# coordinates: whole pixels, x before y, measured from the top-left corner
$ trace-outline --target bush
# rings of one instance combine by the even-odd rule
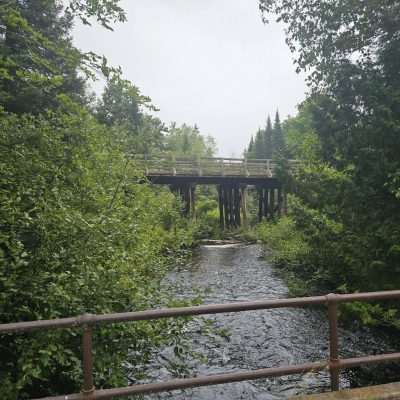
[[[136,183],[142,178],[123,150],[125,138],[101,126],[85,111],[55,111],[42,116],[17,116],[1,112],[0,119],[0,313],[2,323],[66,317],[86,313],[105,313],[145,309],[167,303],[172,299],[160,291],[159,284],[168,267],[168,257],[184,246],[191,246],[192,233],[180,216],[174,197],[167,190],[155,193],[149,185]],[[82,375],[80,359],[80,332],[74,329],[1,336],[0,395],[2,399],[19,399],[79,391]],[[152,347],[178,336],[183,322],[164,321],[107,326],[95,328],[95,385],[101,387],[128,384],[127,372],[122,365],[145,363],[150,354]]]
[[[263,222],[257,226],[257,237],[265,243],[272,252],[272,258],[274,262],[279,265],[294,266],[300,264],[307,256],[309,248],[303,234],[298,230],[296,228],[294,220],[290,216],[285,216],[273,222]]]

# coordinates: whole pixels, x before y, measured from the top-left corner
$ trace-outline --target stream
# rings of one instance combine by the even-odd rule
[[[186,361],[190,372],[190,376],[250,370],[324,360],[328,358],[328,320],[324,310],[306,308],[294,309],[281,309],[222,314],[207,316],[207,324],[204,318],[197,318],[189,323],[187,335],[190,340],[190,349],[202,357],[188,357]],[[166,281],[166,285],[171,285],[177,298],[189,299],[201,294],[204,304],[279,298],[289,297],[288,288],[272,266],[264,259],[261,246],[253,244],[242,244],[231,245],[201,246],[191,263],[170,273]],[[284,399],[297,394],[328,391],[330,385],[329,372],[320,372],[197,388],[145,396],[146,399],[171,399],[218,400],[252,399],[263,400]],[[340,328],[340,348],[342,357],[356,356],[395,351],[381,339],[367,330],[354,332]],[[172,348],[166,348],[158,352],[148,371],[150,381],[168,380],[175,377],[172,366],[180,365]],[[351,372],[343,372],[341,376],[341,388],[350,387],[354,380]]]

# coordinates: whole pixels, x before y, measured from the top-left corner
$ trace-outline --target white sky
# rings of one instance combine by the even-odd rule
[[[149,96],[160,110],[158,116],[167,124],[172,121],[199,126],[201,133],[211,135],[216,138],[220,156],[240,156],[250,137],[260,126],[264,126],[267,114],[274,114],[278,107],[282,118],[296,112],[296,105],[304,99],[306,88],[303,75],[296,75],[291,54],[286,44],[282,24],[262,24],[257,0],[124,0],[121,5],[126,10],[128,21],[115,26],[114,33],[95,25],[91,27],[77,26],[74,31],[75,44],[84,51],[91,50],[106,56],[111,65],[123,67],[124,76],[140,88],[143,94]]]

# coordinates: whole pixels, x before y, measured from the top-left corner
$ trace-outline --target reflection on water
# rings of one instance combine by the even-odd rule
[[[203,324],[198,320],[189,325],[192,350],[206,357],[202,359],[192,359],[187,361],[193,375],[219,373],[289,365],[322,360],[328,358],[328,325],[325,311],[312,309],[279,309],[214,315],[208,318],[215,329],[223,329],[224,335],[214,333],[202,334]],[[274,268],[261,258],[261,248],[257,245],[240,244],[224,246],[202,246],[191,264],[170,274],[167,280],[174,288],[177,298],[193,298],[199,291],[203,292],[204,303],[215,303],[288,297],[288,290],[285,284],[274,272]],[[281,399],[300,393],[319,392],[329,390],[329,375],[327,371],[294,376],[228,384],[146,396],[146,399],[194,399],[199,400],[222,399]],[[341,342],[342,356],[355,356],[382,351],[382,345],[371,338],[363,338],[364,347],[358,340],[358,336],[341,329]],[[172,349],[163,349],[157,356],[149,371],[151,381],[166,380],[174,377],[169,368],[174,364],[174,355]],[[349,376],[342,373],[340,386],[345,387],[349,386]]]

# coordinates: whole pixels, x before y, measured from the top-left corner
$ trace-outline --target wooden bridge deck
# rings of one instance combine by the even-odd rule
[[[267,179],[276,179],[276,172],[277,166],[276,162],[270,159],[219,158],[201,158],[197,159],[189,158],[162,158],[139,156],[135,156],[135,162],[144,169],[145,173],[151,180],[161,184],[171,183],[171,181],[177,182],[185,180],[197,183],[212,184],[217,184],[223,181],[230,180],[237,183],[239,181],[248,184],[256,184]],[[290,167],[295,167],[297,161],[291,160],[289,163]]]

